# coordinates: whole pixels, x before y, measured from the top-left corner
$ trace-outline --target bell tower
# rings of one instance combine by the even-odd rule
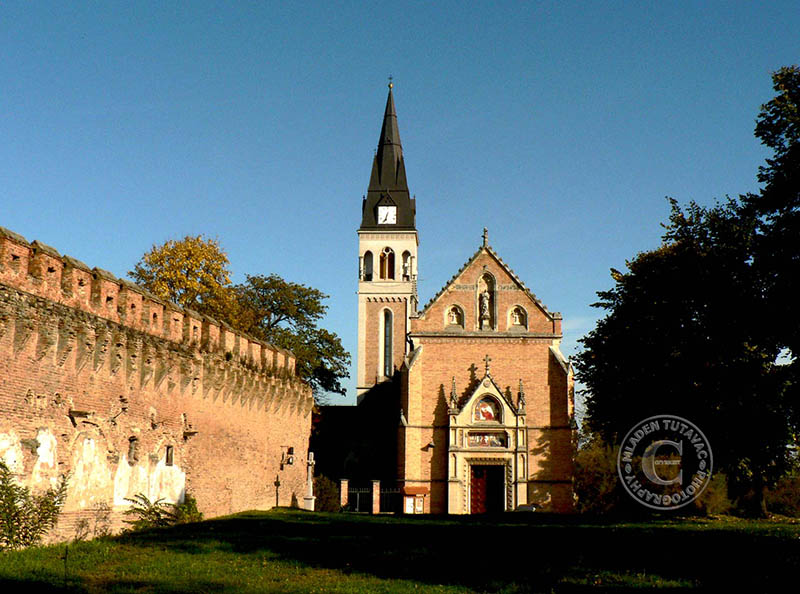
[[[362,221],[358,230],[359,244],[357,391],[359,402],[370,388],[391,378],[400,366],[406,353],[406,338],[409,327],[409,317],[416,312],[418,303],[416,290],[418,235],[415,226],[415,200],[409,193],[391,83],[390,84],[383,121],[366,196],[362,199]]]

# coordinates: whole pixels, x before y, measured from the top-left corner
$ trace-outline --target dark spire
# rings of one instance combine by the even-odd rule
[[[373,166],[369,187],[369,191],[391,190],[408,192],[399,131],[391,83],[390,83],[382,127]]]
[[[407,182],[395,105],[392,91],[393,85],[390,81],[385,111],[377,149],[373,163],[367,195],[362,206],[363,212],[361,228],[384,228],[386,224],[379,225],[376,217],[377,207],[391,205],[397,208],[396,223],[387,226],[396,228],[413,229],[415,224],[415,209],[414,200],[410,198]]]

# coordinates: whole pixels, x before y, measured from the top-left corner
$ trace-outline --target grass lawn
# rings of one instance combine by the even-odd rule
[[[249,512],[199,523],[84,542],[0,554],[0,592],[70,591],[75,592],[542,592],[629,591],[655,588],[671,591],[696,590],[764,592],[794,590],[800,570],[800,524],[773,521],[649,519],[630,523],[524,514],[477,518],[370,516],[316,513],[280,509],[267,512]]]

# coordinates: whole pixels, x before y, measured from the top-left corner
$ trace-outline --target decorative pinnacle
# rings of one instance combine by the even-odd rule
[[[490,375],[490,363],[492,359],[491,358],[487,353],[484,360],[485,362],[485,369],[486,375]]]
[[[388,88],[391,89],[393,88],[393,77],[390,75],[388,78],[389,82],[388,84]]]
[[[483,243],[483,247],[487,247],[488,245],[488,229],[484,226],[482,235]]]

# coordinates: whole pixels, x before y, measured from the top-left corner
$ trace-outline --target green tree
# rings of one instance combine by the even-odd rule
[[[159,298],[219,319],[225,319],[232,307],[231,299],[229,262],[227,256],[217,241],[199,236],[187,236],[180,240],[169,240],[159,246],[153,246],[128,274],[136,282]]]
[[[247,276],[246,282],[234,287],[237,306],[236,318],[232,323],[235,327],[256,338],[291,351],[296,357],[298,374],[311,384],[315,396],[318,400],[323,399],[324,392],[345,393],[341,380],[347,377],[350,357],[337,335],[319,327],[318,323],[327,311],[327,306],[322,302],[328,297],[319,290],[300,284],[287,281],[274,274],[268,275]]]
[[[756,136],[774,153],[759,170],[758,180],[763,184],[762,192],[748,196],[748,203],[760,218],[759,234],[755,252],[755,262],[762,276],[771,311],[782,323],[775,325],[776,341],[796,354],[800,352],[800,311],[796,305],[796,279],[800,278],[800,66],[782,67],[771,76],[776,96],[761,107],[755,131]]]
[[[585,349],[576,357],[577,379],[586,385],[588,424],[610,443],[616,443],[640,419],[667,412],[688,418],[703,430],[712,445],[716,467],[723,469],[751,514],[763,513],[764,488],[773,483],[789,469],[789,444],[793,437],[789,420],[793,415],[793,404],[787,393],[783,369],[775,363],[778,347],[765,336],[765,301],[751,256],[757,220],[737,200],[705,210],[692,202],[685,213],[674,200],[662,247],[640,254],[628,263],[628,272],[613,271],[614,288],[598,293],[600,300],[596,305],[609,313],[581,341]]]
[[[588,424],[613,444],[638,420],[665,411],[688,417],[707,433],[718,466],[725,471],[730,487],[751,514],[764,513],[764,488],[774,484],[791,467],[790,446],[796,445],[800,420],[798,393],[800,370],[796,356],[787,366],[776,357],[788,346],[792,355],[800,351],[800,314],[794,304],[795,284],[800,272],[800,69],[794,66],[782,68],[772,75],[776,96],[761,108],[755,134],[774,154],[758,172],[763,191],[707,209],[692,203],[683,211],[674,200],[661,248],[640,254],[627,264],[628,272],[611,271],[616,286],[600,293],[597,305],[609,312],[582,341],[584,349],[576,358],[577,379],[586,385]]]

